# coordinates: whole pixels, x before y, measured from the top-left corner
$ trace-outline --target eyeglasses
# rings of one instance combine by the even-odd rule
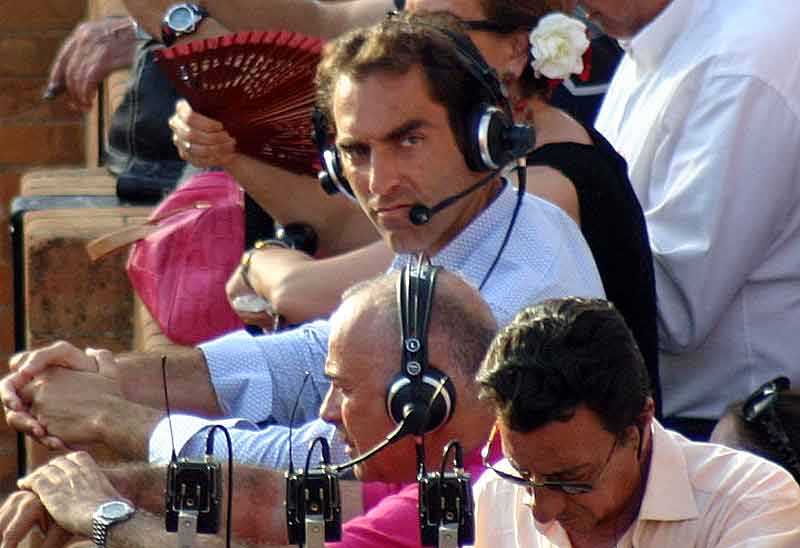
[[[601,469],[593,481],[589,483],[552,480],[539,480],[527,474],[521,475],[517,475],[505,472],[496,468],[488,461],[489,453],[498,429],[496,423],[493,427],[486,445],[482,448],[481,453],[484,468],[492,470],[496,474],[503,479],[515,484],[528,488],[546,488],[563,492],[568,495],[576,495],[590,493],[600,481],[606,470],[613,454],[617,446],[618,439],[616,437]]]
[[[790,382],[788,378],[782,376],[765,383],[749,396],[742,407],[742,414],[747,422],[763,426],[771,443],[776,447],[796,477],[800,477],[800,460],[789,438],[775,409],[781,391],[789,390]]]

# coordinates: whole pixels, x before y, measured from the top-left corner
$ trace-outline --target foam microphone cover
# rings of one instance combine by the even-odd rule
[[[416,226],[420,226],[428,223],[432,215],[431,209],[426,206],[422,205],[416,205],[410,208],[409,215],[409,219],[412,224]]]

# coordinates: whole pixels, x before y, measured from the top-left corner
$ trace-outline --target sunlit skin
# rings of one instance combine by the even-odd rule
[[[376,336],[364,336],[366,332],[374,334],[374,326],[369,326],[376,316],[369,312],[353,321],[357,307],[363,306],[358,299],[349,299],[343,304],[333,317],[329,349],[325,365],[325,374],[331,379],[331,385],[320,410],[320,416],[323,420],[335,424],[339,435],[347,445],[347,453],[352,458],[370,449],[384,439],[395,427],[386,410],[384,396],[388,383],[400,360],[400,349],[387,349]],[[413,438],[407,437],[384,449],[379,455],[356,466],[355,474],[360,480],[381,481],[398,481],[398,476],[410,481],[415,477],[415,463],[407,457],[414,454]]]
[[[394,311],[387,311],[386,306],[376,306],[374,293],[366,292],[347,298],[331,319],[331,332],[324,372],[332,382],[320,410],[320,418],[337,426],[338,434],[345,443],[350,459],[361,455],[380,443],[396,428],[387,411],[385,397],[392,379],[398,374],[401,357],[398,328]],[[431,468],[440,466],[443,447],[451,440],[458,438],[466,454],[481,447],[487,438],[494,416],[488,405],[478,401],[473,375],[464,373],[462,364],[454,363],[450,350],[453,340],[440,329],[437,318],[438,312],[435,304],[428,337],[428,366],[437,369],[449,377],[458,402],[446,423],[425,435],[426,465]],[[355,467],[355,474],[361,480],[392,482],[413,482],[416,477],[415,442],[413,436],[406,436]],[[464,313],[486,325],[494,325],[491,309],[479,297],[475,289],[448,272],[439,272],[436,295],[458,300],[465,306]],[[392,299],[395,291],[393,283],[390,289]]]
[[[629,38],[633,36],[650,23],[672,0],[582,0],[579,4],[585,8],[590,19],[600,24],[605,32],[617,38]]]
[[[630,426],[614,447],[615,436],[603,428],[596,414],[584,406],[579,406],[571,419],[565,422],[554,421],[529,433],[515,432],[499,421],[499,431],[502,441],[504,454],[515,469],[522,475],[532,475],[539,480],[559,480],[594,484],[594,489],[587,494],[568,495],[558,490],[547,488],[533,488],[532,514],[539,523],[547,523],[556,519],[569,535],[574,544],[579,545],[586,539],[618,539],[633,521],[641,501],[643,469],[649,453],[649,426],[653,413],[645,412],[642,417],[645,435],[641,461],[636,460],[640,439],[637,427]]]
[[[333,99],[333,113],[336,124],[336,144],[340,152],[344,171],[362,208],[392,250],[399,253],[425,252],[433,256],[453,239],[487,206],[500,187],[499,180],[472,193],[434,216],[428,224],[415,227],[409,220],[409,209],[417,204],[432,206],[442,200],[467,188],[484,175],[469,170],[457,145],[449,124],[445,107],[431,100],[425,78],[419,67],[412,67],[406,74],[374,73],[359,81],[343,75],[336,83]]]

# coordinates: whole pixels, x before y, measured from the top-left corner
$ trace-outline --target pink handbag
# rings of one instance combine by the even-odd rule
[[[134,241],[126,266],[127,276],[144,304],[165,335],[175,342],[184,345],[193,345],[243,327],[242,322],[229,305],[225,291],[225,283],[238,265],[244,246],[244,193],[232,177],[224,171],[211,171],[195,174],[160,203],[145,225],[125,229],[91,243],[88,251],[95,258]]]

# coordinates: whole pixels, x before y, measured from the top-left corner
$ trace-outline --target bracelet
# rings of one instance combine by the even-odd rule
[[[288,244],[281,240],[275,239],[269,239],[267,240],[258,240],[255,242],[253,247],[244,252],[241,259],[241,275],[244,282],[250,289],[254,289],[249,279],[249,271],[252,258],[255,252],[271,247],[276,247],[286,249],[292,249]]]

